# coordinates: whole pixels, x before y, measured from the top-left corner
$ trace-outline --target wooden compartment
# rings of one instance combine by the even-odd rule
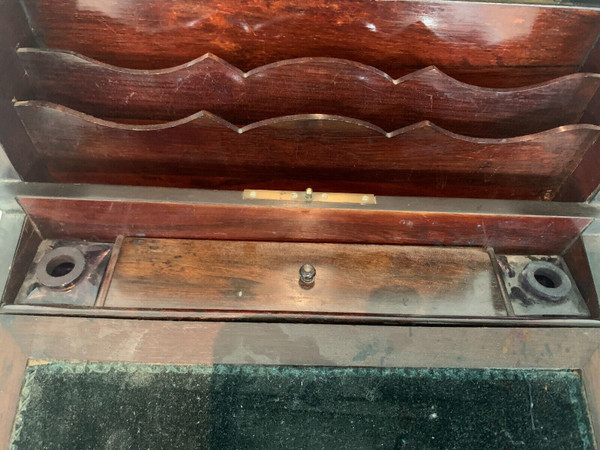
[[[599,326],[600,248],[600,2],[525,2],[417,1],[157,0],[5,0],[0,3],[0,267],[0,400],[0,447],[10,445],[24,374],[41,361],[91,361],[164,364],[242,364],[392,367],[528,368],[577,371],[586,399],[595,442],[573,442],[573,446],[600,446]],[[49,261],[47,254],[60,248],[81,249],[100,243],[104,251],[97,272],[77,256]],[[530,384],[521,403],[529,435],[529,418],[537,439],[524,445],[552,444],[537,423]],[[78,297],[78,277],[66,284],[41,282],[73,270],[77,261],[91,287],[88,298]],[[504,422],[489,428],[506,448],[516,445]],[[561,297],[552,297],[561,286],[569,291]]]
[[[330,254],[330,262],[369,255],[421,253],[439,261],[461,254],[557,255],[567,264],[594,320],[598,313],[596,290],[583,234],[600,215],[596,205],[587,205],[600,186],[600,77],[598,73],[600,9],[592,5],[566,5],[416,1],[321,3],[191,3],[186,0],[157,3],[33,1],[3,3],[2,54],[8,65],[3,72],[0,135],[8,158],[24,182],[3,187],[12,207],[28,216],[14,266],[21,271],[39,239],[67,239],[131,243],[133,239],[158,239],[184,246],[213,246],[227,256],[229,246],[278,247],[263,270],[278,272],[286,257],[305,247]],[[19,274],[10,278],[7,306],[21,278]],[[376,288],[367,281],[357,291],[357,300]],[[109,305],[120,302],[106,288],[102,292]],[[338,200],[321,203],[309,191]],[[316,297],[340,302],[328,291]],[[388,278],[374,284],[391,286],[398,281]],[[363,195],[372,202],[352,202]],[[342,279],[338,267],[332,279]]]
[[[565,325],[598,323],[598,300],[585,247],[580,235],[592,221],[579,206],[538,211],[536,202],[524,202],[517,210],[512,202],[465,203],[459,212],[451,210],[440,198],[410,205],[410,198],[379,197],[373,205],[286,201],[246,200],[233,193],[192,191],[173,192],[167,203],[162,196],[170,189],[155,191],[154,199],[136,200],[136,196],[111,200],[109,193],[83,186],[69,189],[61,199],[46,191],[46,197],[35,196],[37,188],[17,197],[29,220],[14,264],[19,267],[4,298],[4,309],[11,312],[102,316],[207,319],[373,323],[468,323],[473,320],[491,323],[516,323]],[[67,300],[61,305],[53,296],[53,305],[39,300],[15,302],[16,295],[42,238],[114,243],[112,256],[94,307],[82,307]],[[587,312],[578,316],[560,310],[517,316],[510,305],[515,300],[503,289],[496,254],[545,255],[564,259]],[[299,281],[298,269],[306,262],[317,268],[317,282],[306,290]]]
[[[340,57],[376,67],[396,78],[431,65],[464,82],[494,87],[520,86],[544,81],[578,71],[585,61],[600,29],[600,12],[594,8],[563,6],[549,7],[545,4],[522,5],[461,2],[428,2],[416,1],[366,2],[362,0],[325,3],[314,0],[306,1],[299,5],[287,2],[267,2],[208,1],[200,3],[190,0],[174,0],[167,3],[141,2],[79,2],[75,0],[26,0],[24,4],[39,47],[70,50],[113,65],[143,69],[162,69],[187,63],[209,51],[244,71],[282,60],[300,57]]]
[[[230,2],[194,4],[180,0],[162,6],[152,3],[82,3],[68,1],[6,2],[3,11],[18,33],[7,30],[4,51],[12,72],[5,89],[6,133],[22,146],[6,145],[11,161],[26,181],[43,181],[227,189],[318,190],[382,195],[460,197],[581,202],[591,199],[600,181],[598,86],[596,38],[600,30],[600,9],[581,5],[560,6],[449,2],[367,2],[356,0],[342,4],[311,2],[298,6],[260,2],[248,6]]]

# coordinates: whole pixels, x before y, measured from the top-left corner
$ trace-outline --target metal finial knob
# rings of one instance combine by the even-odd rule
[[[310,264],[303,264],[300,268],[299,272],[300,274],[300,281],[305,284],[310,284],[314,283],[316,275],[316,270],[314,266]]]
[[[308,201],[312,201],[313,197],[313,191],[310,187],[305,190],[305,200]]]

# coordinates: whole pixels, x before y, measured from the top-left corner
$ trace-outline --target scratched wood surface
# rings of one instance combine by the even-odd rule
[[[38,228],[44,238],[74,238],[100,241],[113,240],[119,235],[168,238],[355,243],[492,247],[503,252],[545,253],[562,253],[590,223],[592,219],[564,217],[480,214],[458,214],[426,212],[387,211],[328,208],[256,206],[204,205],[185,203],[86,200],[30,197],[19,197],[19,202]]]
[[[239,128],[210,113],[202,112],[179,121],[153,125],[128,125],[104,121],[54,104],[33,101],[17,102],[15,106],[29,134],[56,181],[70,183],[126,184],[237,190],[246,189],[304,190],[307,186],[326,192],[364,192],[380,195],[401,195],[551,200],[600,134],[600,127],[592,125],[570,125],[527,136],[508,139],[487,139],[466,137],[448,132],[429,122],[422,122],[388,133],[371,124],[339,116],[311,115],[290,116],[259,122]]]
[[[263,311],[290,311],[433,315],[475,315],[488,316],[507,315],[488,254],[480,249],[297,243],[217,241],[126,238],[123,243],[105,304],[109,308],[209,309]],[[299,286],[299,268],[305,263],[311,263],[317,270],[316,280],[311,290]]]
[[[59,104],[102,118],[156,120],[170,121],[183,118],[203,110],[209,111],[236,125],[242,125],[279,116],[310,113],[342,115],[370,122],[388,131],[407,126],[423,120],[429,120],[450,131],[474,137],[507,138],[544,131],[559,126],[578,123],[600,84],[600,74],[577,73],[534,86],[511,89],[482,88],[458,82],[432,66],[396,79],[373,67],[335,58],[306,58],[283,61],[244,72],[215,56],[208,54],[186,65],[163,70],[141,71],[111,66],[69,52],[22,48],[19,55],[35,92],[34,98]]]
[[[325,2],[318,0],[307,0],[299,4],[288,0],[224,1],[167,0],[159,2],[138,1],[25,0],[25,5],[40,46],[76,51],[93,58],[116,65],[147,69],[164,68],[186,63],[209,51],[245,71],[281,60],[300,57],[339,57],[374,66],[396,78],[433,64],[460,81],[496,87],[521,86],[576,72],[583,62],[600,30],[600,10],[539,5],[484,4],[471,2],[383,1],[354,0]]]

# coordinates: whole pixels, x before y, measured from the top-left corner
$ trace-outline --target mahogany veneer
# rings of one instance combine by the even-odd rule
[[[209,113],[203,112],[177,122],[153,125],[127,125],[104,121],[54,105],[41,102],[18,102],[15,106],[28,132],[56,181],[72,183],[100,183],[231,189],[261,188],[287,190],[302,190],[309,186],[322,191],[365,192],[380,195],[404,195],[532,199],[551,199],[600,135],[600,126],[573,125],[519,138],[505,139],[475,139],[452,134],[428,122],[423,122],[389,133],[367,123],[336,116],[292,116],[260,122],[240,129]]]
[[[535,4],[530,5],[492,4],[470,2],[378,1],[353,0],[328,2],[309,0],[298,4],[285,1],[187,0],[110,2],[106,0],[91,2],[72,0],[25,0],[25,5],[40,46],[75,51],[110,64],[141,69],[165,68],[186,63],[209,51],[245,71],[270,63],[297,57],[339,57],[374,66],[396,78],[433,64],[460,81],[495,87],[523,86],[576,72],[583,63],[600,30],[600,11],[595,9],[560,7]]]
[[[541,84],[513,89],[482,88],[459,82],[431,66],[395,80],[376,68],[350,61],[331,58],[306,58],[283,61],[244,72],[213,55],[207,54],[185,65],[162,70],[143,71],[111,66],[68,52],[23,48],[17,52],[35,92],[34,98],[60,104],[100,118],[154,120],[167,121],[181,119],[203,110],[207,110],[238,126],[280,116],[310,113],[341,115],[367,121],[388,131],[407,126],[423,120],[429,120],[450,131],[473,137],[506,138],[544,131],[563,125],[578,123],[600,84],[600,75],[585,73],[573,74]]]

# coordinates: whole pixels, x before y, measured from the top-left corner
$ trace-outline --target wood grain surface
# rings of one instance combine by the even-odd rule
[[[13,107],[13,99],[18,98],[25,98],[32,95],[29,84],[26,79],[24,70],[17,56],[16,50],[19,45],[24,46],[36,45],[34,38],[19,1],[8,0],[0,2],[0,150],[5,152],[10,162],[21,178],[27,181],[50,181],[50,176]],[[1,171],[8,173],[4,166]]]
[[[163,238],[355,243],[492,247],[505,252],[562,253],[591,222],[589,218],[479,214],[461,214],[426,212],[388,211],[361,209],[294,207],[256,206],[202,205],[187,203],[85,200],[30,197],[19,197],[20,204],[36,225],[44,238],[75,238],[101,241],[114,240],[118,235]]]
[[[503,299],[488,255],[484,250],[476,249],[396,246],[185,240],[126,238],[123,243],[104,307],[113,308],[201,309],[268,311],[342,312],[346,313],[481,316],[506,315]],[[299,268],[306,263],[312,264],[317,272],[315,284],[310,290],[299,286]]]
[[[598,191],[600,184],[600,141],[598,138],[588,149],[583,156],[582,160],[577,166],[572,173],[568,175],[562,186],[559,189],[553,200],[567,202],[582,202],[591,200]]]
[[[210,0],[199,2],[192,0],[167,0],[156,2],[133,0],[127,2],[66,0],[26,0],[24,4],[38,39],[45,47],[71,50],[114,65],[146,69],[164,68],[186,63],[210,51],[245,71],[281,60],[300,57],[339,57],[374,66],[396,78],[433,64],[460,81],[496,87],[521,86],[576,72],[583,62],[600,30],[600,11],[593,9],[536,5],[491,4],[470,2],[384,1],[357,0],[324,2],[317,0],[306,0],[300,4],[286,0]]]
[[[35,92],[35,99],[57,103],[100,118],[156,120],[170,121],[183,118],[203,110],[209,111],[236,125],[243,125],[280,116],[311,113],[341,115],[367,121],[388,131],[407,126],[423,120],[429,120],[452,132],[475,137],[506,138],[544,131],[559,126],[578,123],[600,84],[600,75],[580,73],[567,76],[537,85],[512,89],[481,88],[459,82],[431,66],[396,80],[375,68],[346,60],[330,58],[306,58],[283,61],[244,72],[215,56],[207,54],[185,65],[163,70],[143,71],[110,66],[69,52],[21,48],[18,53]]]
[[[600,306],[598,302],[598,295],[594,281],[594,275],[591,269],[583,237],[580,237],[573,242],[573,244],[564,252],[563,257],[570,271],[572,276],[586,303],[591,317],[596,319],[600,318]]]
[[[590,201],[596,194],[600,186],[600,141],[597,140],[593,146],[588,150],[584,156],[582,161],[574,171],[567,179],[557,195],[556,199],[560,201]],[[597,123],[600,119],[600,92],[597,91],[588,106],[581,120],[588,123]],[[595,49],[588,59],[588,64],[596,64],[595,68],[600,67],[600,45],[597,44]]]
[[[290,116],[259,122],[239,128],[207,112],[201,112],[180,121],[153,125],[128,125],[100,120],[57,105],[34,101],[16,102],[15,106],[29,134],[56,181],[67,183],[121,184],[242,190],[247,189],[303,190],[308,186],[320,191],[372,193],[377,195],[462,197],[551,200],[600,134],[600,127],[591,125],[571,125],[532,135],[508,139],[487,139],[466,137],[448,132],[429,122],[422,122],[388,133],[371,124],[339,116],[311,115]]]

